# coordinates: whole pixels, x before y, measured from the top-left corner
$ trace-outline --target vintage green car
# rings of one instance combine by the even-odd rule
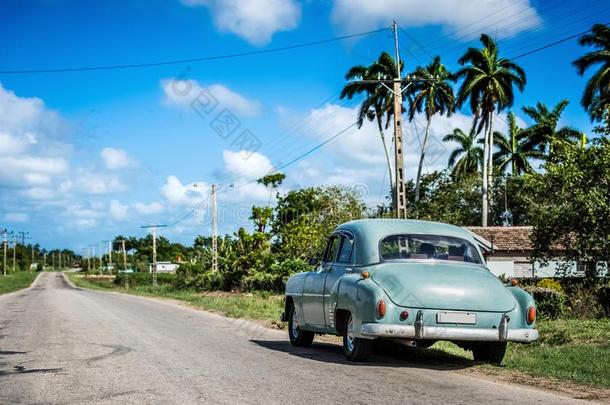
[[[288,333],[292,344],[298,346],[310,346],[315,333],[342,335],[345,355],[349,360],[360,361],[367,357],[375,340],[390,339],[412,346],[428,347],[438,340],[451,341],[472,352],[476,361],[500,363],[505,355],[507,342],[530,343],[538,338],[538,332],[535,328],[536,306],[531,295],[511,283],[505,285],[487,269],[478,243],[470,231],[453,225],[424,221],[388,219],[369,219],[349,222],[339,226],[329,237],[325,251],[316,271],[295,274],[287,281],[285,295],[285,309],[281,320],[289,322]]]

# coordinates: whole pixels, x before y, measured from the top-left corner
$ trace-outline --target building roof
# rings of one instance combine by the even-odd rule
[[[506,227],[492,226],[490,227],[465,227],[467,229],[488,241],[493,245],[495,251],[532,251],[533,249],[530,238],[532,231],[532,226],[522,226]]]

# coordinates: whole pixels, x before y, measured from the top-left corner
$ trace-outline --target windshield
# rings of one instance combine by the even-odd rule
[[[382,260],[394,260],[409,259],[420,260],[429,259],[482,264],[482,260],[474,245],[464,239],[446,236],[428,235],[408,235],[395,235],[389,236],[383,239],[380,244],[380,252]]]

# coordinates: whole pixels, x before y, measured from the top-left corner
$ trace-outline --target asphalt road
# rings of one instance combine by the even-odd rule
[[[292,348],[283,332],[266,329],[249,322],[233,320],[166,302],[130,296],[70,288],[59,273],[43,273],[31,289],[0,297],[0,404],[34,403],[38,404],[143,403],[252,403],[261,404],[284,403],[460,403],[465,404],[497,402],[527,404],[554,403],[575,403],[573,399],[519,386],[493,382],[463,375],[451,369],[384,357],[374,357],[371,362],[360,364],[346,363],[339,346],[318,343],[307,349]]]

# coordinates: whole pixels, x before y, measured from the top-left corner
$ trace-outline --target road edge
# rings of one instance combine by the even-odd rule
[[[27,291],[33,288],[37,283],[41,276],[44,272],[39,272],[39,273],[29,286],[15,291],[9,292],[2,294],[0,294],[0,298],[9,296],[21,293],[22,292]]]

